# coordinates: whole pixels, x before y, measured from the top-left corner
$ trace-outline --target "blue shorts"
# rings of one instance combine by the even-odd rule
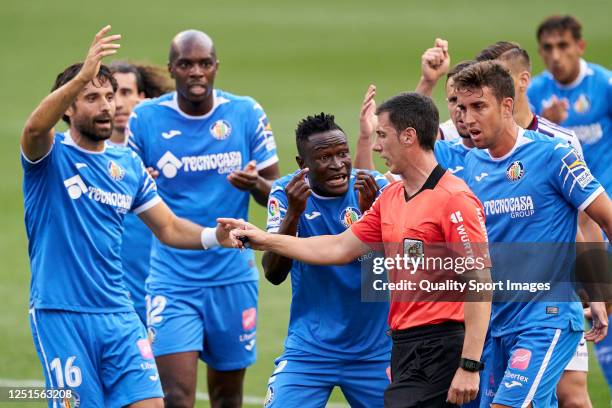
[[[212,368],[219,371],[229,371],[243,369],[254,363],[256,359],[256,333],[258,282],[251,281],[222,286],[208,287],[183,287],[166,285],[158,283],[147,283],[148,303],[147,318],[149,335],[155,356],[159,356],[188,351],[198,351],[202,360]]]
[[[42,365],[47,389],[67,388],[73,390],[74,400],[70,406],[77,407],[105,407],[118,408],[145,399],[163,397],[162,390],[157,369],[146,331],[135,312],[115,313],[81,313],[56,310],[44,310],[30,309],[30,322],[34,343]],[[50,400],[48,406],[52,407],[61,402]]]
[[[377,361],[304,361],[288,360],[281,357],[275,361],[275,369],[268,382],[267,391],[264,407],[301,408],[325,407],[335,385],[339,387],[352,408],[371,408],[384,407],[384,391],[390,383],[389,374],[389,360]]]
[[[491,337],[490,351],[485,361],[485,369],[482,375],[486,388],[482,390],[480,408],[488,408],[493,403],[514,407],[527,407],[531,402],[534,408],[549,407],[557,407],[556,390],[557,385],[567,365],[574,355],[577,347],[583,335],[583,331],[574,331],[569,329],[560,329],[536,327],[499,337]]]
[[[599,343],[594,345],[596,357],[599,363],[605,378],[612,392],[612,333],[610,333]],[[609,319],[609,324],[612,324],[612,315]]]

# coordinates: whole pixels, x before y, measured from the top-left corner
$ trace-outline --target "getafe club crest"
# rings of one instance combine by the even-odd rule
[[[343,210],[340,217],[340,220],[345,227],[348,228],[360,218],[361,214],[361,212],[357,209],[353,207],[348,207]]]
[[[525,171],[522,162],[518,161],[515,161],[509,165],[507,169],[507,173],[506,175],[509,181],[513,182],[517,181],[523,177]]]
[[[582,94],[578,98],[573,105],[574,110],[578,113],[584,113],[588,111],[590,107],[590,103],[586,95]]]
[[[216,120],[210,128],[210,132],[213,137],[218,140],[223,140],[227,139],[230,135],[232,130],[231,125],[227,121],[223,120]]]
[[[120,166],[113,161],[111,159],[108,164],[108,172],[111,178],[116,181],[119,181],[123,179],[125,175],[125,170]]]

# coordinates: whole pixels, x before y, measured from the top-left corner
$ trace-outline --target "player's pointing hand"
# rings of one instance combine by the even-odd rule
[[[112,27],[108,24],[97,33],[90,47],[81,69],[77,77],[78,78],[85,83],[92,81],[97,75],[103,58],[115,54],[120,46],[121,45],[115,42],[121,39],[121,35],[107,35]]]
[[[288,207],[287,211],[298,216],[304,212],[308,198],[312,192],[308,183],[306,182],[305,177],[310,169],[306,168],[303,168],[293,177],[286,187],[286,191],[288,202]]]

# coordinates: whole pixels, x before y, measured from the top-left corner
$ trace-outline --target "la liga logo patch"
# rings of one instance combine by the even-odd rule
[[[213,137],[218,140],[225,140],[230,136],[232,129],[231,125],[227,121],[223,120],[218,120],[212,124],[210,128],[210,132]]]
[[[353,207],[346,207],[342,212],[340,218],[340,220],[345,227],[348,228],[360,218],[361,214],[361,212],[357,209]]]
[[[113,161],[109,161],[107,169],[110,176],[113,180],[118,181],[122,180],[124,178],[125,174],[125,170],[120,166]]]
[[[508,166],[506,175],[508,180],[512,182],[514,182],[520,180],[523,176],[525,172],[523,164],[519,161],[515,161]]]

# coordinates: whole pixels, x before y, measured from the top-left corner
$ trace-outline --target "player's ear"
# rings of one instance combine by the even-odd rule
[[[411,145],[415,143],[417,138],[416,131],[414,128],[409,127],[409,128],[404,129],[401,133],[399,137],[400,140],[399,140],[401,144],[406,145]]]
[[[76,107],[74,102],[73,102],[66,111],[65,114],[67,116],[70,118],[73,116],[76,110]]]
[[[509,97],[507,97],[502,100],[501,104],[503,113],[505,117],[509,117],[511,118],[513,117],[514,103],[514,99]]]
[[[170,60],[167,65],[168,72],[171,78],[174,79],[175,79],[174,73],[173,72],[172,63]]]
[[[585,50],[586,46],[586,41],[582,39],[578,40],[577,39],[577,44],[579,52],[579,55],[582,56]]]
[[[531,75],[529,71],[522,71],[518,77],[519,81],[519,86],[521,90],[522,91],[527,89],[531,79]]]
[[[295,158],[298,165],[300,169],[303,169],[305,166],[304,160],[300,156],[296,156]]]

